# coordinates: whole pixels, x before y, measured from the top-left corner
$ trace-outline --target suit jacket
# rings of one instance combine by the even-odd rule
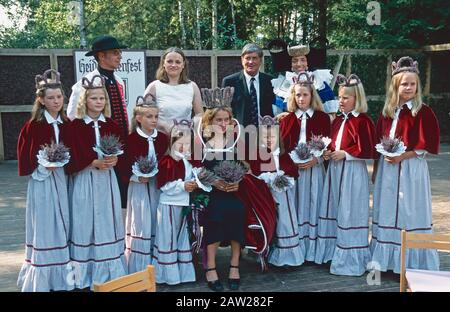
[[[224,78],[222,82],[222,87],[231,86],[235,88],[233,99],[231,104],[234,117],[244,126],[250,125],[250,115],[251,99],[243,71],[240,71]],[[272,76],[259,71],[259,83],[260,115],[263,116],[268,115],[273,116],[272,104],[274,103],[275,96],[273,92],[273,88],[271,82]]]

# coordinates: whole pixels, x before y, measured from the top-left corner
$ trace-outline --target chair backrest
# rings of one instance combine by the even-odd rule
[[[400,286],[400,291],[402,292],[406,291],[408,286],[406,279],[406,249],[409,248],[431,249],[446,250],[450,250],[450,235],[436,234],[409,233],[402,229],[401,236],[401,263]]]
[[[94,291],[97,292],[155,292],[156,290],[155,276],[154,265],[148,265],[146,270],[138,272],[124,276],[118,278],[102,284],[94,284]]]

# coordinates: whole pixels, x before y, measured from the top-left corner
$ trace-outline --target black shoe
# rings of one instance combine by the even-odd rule
[[[224,289],[219,279],[212,281],[207,281],[207,284],[210,289],[216,292],[220,292],[224,290]],[[216,268],[211,268],[206,270],[204,271],[206,272],[216,270]]]
[[[238,290],[240,286],[240,278],[228,278],[228,285],[229,289],[235,291],[233,290]],[[239,268],[239,266],[236,266],[230,265],[230,268]]]

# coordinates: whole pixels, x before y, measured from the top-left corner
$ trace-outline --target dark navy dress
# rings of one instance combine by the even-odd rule
[[[210,200],[205,212],[204,225],[204,237],[206,245],[212,244],[217,242],[226,243],[231,240],[239,242],[243,246],[245,242],[244,230],[245,224],[245,210],[243,202],[237,196],[237,192],[223,192],[214,187],[209,194]],[[217,152],[208,151],[203,164],[206,168],[212,171],[216,165],[225,160],[236,160],[236,152],[232,149],[225,152],[221,150]]]

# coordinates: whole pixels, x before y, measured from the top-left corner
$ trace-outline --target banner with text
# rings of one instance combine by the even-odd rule
[[[125,88],[125,97],[129,119],[131,119],[133,110],[135,106],[136,98],[141,95],[142,96],[146,87],[146,59],[144,50],[136,50],[130,51],[125,49],[122,53],[122,58],[120,66],[115,72],[124,82]],[[74,55],[75,81],[79,81],[83,76],[97,68],[97,62],[93,56],[85,56],[86,50],[75,50]]]

